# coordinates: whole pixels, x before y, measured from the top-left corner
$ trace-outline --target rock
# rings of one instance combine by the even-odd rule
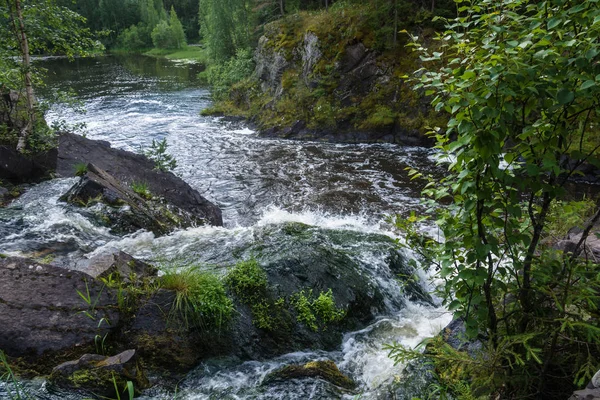
[[[267,375],[261,385],[268,385],[274,382],[284,380],[308,378],[320,378],[336,386],[349,390],[355,389],[357,385],[353,380],[341,372],[333,361],[329,360],[310,361],[303,365],[288,365]]]
[[[0,342],[0,346],[10,357],[24,357],[28,360],[35,361],[42,370],[47,367],[42,360],[64,353],[74,354],[93,348],[96,336],[103,337],[110,332],[111,328],[119,324],[119,314],[114,311],[115,302],[112,298],[110,290],[81,272],[67,270],[49,265],[40,264],[28,259],[9,257],[0,259]]]
[[[48,150],[47,152],[30,155],[24,155],[18,152],[13,148],[9,146],[4,146],[0,145],[0,178],[15,184],[38,182],[48,178],[56,168],[57,149]]]
[[[127,350],[119,354],[109,357],[96,354],[86,354],[74,361],[68,361],[57,366],[53,370],[49,378],[51,383],[60,387],[72,390],[82,390],[104,398],[124,398],[123,394],[127,394],[127,381],[133,382],[135,390],[141,390],[149,387],[149,382],[136,359],[136,350]],[[119,392],[115,389],[119,387]]]
[[[315,81],[311,77],[314,68],[321,57],[322,53],[319,48],[319,41],[317,36],[312,32],[305,32],[303,44],[300,50],[301,54],[302,72],[302,78],[307,86],[311,87],[315,85]]]
[[[600,388],[600,370],[596,372],[596,373],[592,378],[589,385],[588,384],[588,388]]]
[[[72,204],[87,206],[102,203],[107,206],[94,211],[99,215],[100,221],[110,226],[112,230],[118,233],[131,233],[141,229],[145,229],[159,235],[165,234],[179,228],[197,225],[202,225],[205,221],[179,208],[165,204],[158,199],[154,198],[149,199],[143,198],[130,188],[123,185],[105,171],[92,164],[88,164],[86,174],[60,199]]]
[[[163,172],[154,169],[154,163],[145,156],[118,149],[113,149],[108,142],[91,140],[72,133],[62,132],[59,137],[57,173],[63,176],[75,176],[75,165],[79,163],[91,163],[105,171],[117,180],[125,185],[129,185],[133,182],[146,183],[151,193],[158,197],[190,214],[206,221],[211,225],[222,226],[221,212],[219,208],[204,198],[180,178],[169,172]]]
[[[576,391],[573,394],[569,399],[570,400],[600,400],[600,388],[590,389],[587,388],[582,390]]]
[[[409,300],[429,305],[435,305],[431,296],[421,284],[421,280],[417,273],[416,269],[407,263],[406,259],[397,251],[393,251],[390,256],[389,264],[392,271],[399,279],[403,284],[406,296]]]
[[[600,238],[596,235],[600,233],[599,227],[594,227],[586,239],[579,257],[595,263],[600,263]],[[570,232],[564,239],[557,242],[553,247],[558,250],[561,250],[568,253],[574,251],[581,238],[583,233],[579,229],[575,229],[574,232]]]
[[[346,236],[334,237],[337,233],[321,231],[300,223],[292,223],[281,226],[269,226],[256,231],[253,244],[244,250],[241,256],[247,259],[254,256],[266,275],[269,287],[263,298],[269,305],[268,314],[273,320],[273,328],[261,329],[256,326],[255,316],[248,304],[237,304],[238,316],[234,319],[229,336],[230,343],[222,345],[232,349],[234,355],[242,359],[263,359],[295,351],[310,349],[332,350],[340,346],[344,332],[363,328],[388,308],[382,292],[373,280],[353,258],[336,248],[335,240],[345,241]],[[298,320],[297,312],[289,302],[303,290],[306,296],[312,293],[313,299],[330,290],[337,309],[345,311],[345,315],[341,320],[313,329]],[[388,238],[380,237],[385,246],[392,246]],[[276,307],[275,302],[283,299],[286,304]],[[393,308],[403,306],[395,303]]]
[[[75,269],[83,272],[93,277],[94,279],[105,278],[111,275],[117,275],[115,278],[125,283],[133,284],[145,278],[156,277],[158,270],[153,266],[136,259],[124,252],[118,250],[111,253],[100,254],[88,259],[77,262]],[[133,276],[135,279],[131,279]]]
[[[174,306],[176,295],[174,291],[161,289],[144,300],[127,327],[123,331],[119,341],[126,346],[135,347],[146,363],[154,369],[166,370],[170,373],[185,373],[197,365],[200,359],[223,353],[218,350],[216,345],[220,340],[219,335],[215,334],[212,338],[203,343],[198,332],[190,331],[183,328],[172,318],[170,313]]]
[[[283,51],[276,51],[271,46],[269,40],[266,36],[262,36],[259,40],[254,56],[256,63],[256,68],[253,74],[258,78],[261,83],[261,87],[263,91],[270,91],[275,97],[279,97],[283,92],[283,87],[281,83],[281,79],[284,71],[290,66]]]
[[[586,388],[582,390],[576,391],[573,394],[568,400],[600,400],[600,369],[592,378]]]

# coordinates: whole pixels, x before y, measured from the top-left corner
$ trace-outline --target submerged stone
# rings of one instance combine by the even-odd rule
[[[349,390],[355,389],[357,385],[353,380],[341,372],[333,361],[329,360],[310,361],[303,365],[289,365],[284,367],[269,374],[264,380],[262,384],[267,385],[277,381],[294,379],[311,378],[320,378],[336,386]]]

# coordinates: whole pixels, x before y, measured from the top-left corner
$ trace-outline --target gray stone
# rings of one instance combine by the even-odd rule
[[[112,310],[115,304],[111,297],[110,290],[81,272],[67,270],[50,265],[40,264],[28,259],[8,257],[0,260],[0,342],[0,346],[9,356],[16,357],[36,358],[47,352],[57,352],[93,346],[96,335],[102,336],[110,332],[110,327],[118,325],[120,316]],[[78,293],[85,297],[89,295],[90,305]],[[99,323],[103,319],[108,322]]]
[[[84,272],[96,279],[100,278],[104,278],[112,274],[118,274],[119,279],[123,282],[128,283],[136,283],[129,278],[135,277],[136,281],[141,280],[148,277],[152,277],[156,276],[158,271],[155,267],[136,259],[124,252],[116,250],[113,252],[105,253],[93,256],[89,259],[79,261],[74,269]]]

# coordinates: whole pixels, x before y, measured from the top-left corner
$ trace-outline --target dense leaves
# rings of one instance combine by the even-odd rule
[[[598,363],[600,330],[595,327],[599,296],[600,280],[590,267],[593,261],[579,258],[585,248],[583,239],[569,254],[554,250],[551,241],[545,240],[552,222],[552,209],[566,194],[565,185],[583,163],[600,164],[598,126],[600,122],[600,8],[597,0],[577,1],[473,0],[457,1],[461,17],[448,22],[448,31],[441,35],[435,49],[423,49],[415,37],[415,46],[428,66],[421,71],[418,89],[433,97],[432,106],[451,115],[448,125],[436,132],[438,146],[448,167],[448,176],[440,182],[430,182],[425,193],[436,201],[448,199],[452,205],[438,212],[436,218],[446,238],[444,243],[434,244],[441,277],[445,280],[444,293],[449,309],[466,321],[468,334],[485,339],[493,349],[504,348],[496,367],[505,380],[487,382],[488,390],[498,390],[503,384],[506,398],[524,394],[545,398],[564,395],[572,383],[582,384]],[[600,215],[598,210],[592,220],[581,227],[587,236]]]

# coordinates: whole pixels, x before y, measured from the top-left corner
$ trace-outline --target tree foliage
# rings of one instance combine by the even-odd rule
[[[11,126],[5,127],[6,131],[18,130],[18,141],[16,145],[18,150],[34,149],[43,144],[39,142],[47,133],[48,127],[37,117],[40,111],[34,97],[33,86],[41,83],[40,72],[35,69],[30,60],[30,54],[61,54],[71,58],[77,55],[85,55],[88,51],[97,47],[97,42],[93,40],[89,29],[83,27],[85,19],[67,8],[58,5],[52,0],[0,0],[0,91],[4,93],[11,91],[17,94],[16,104],[10,111]]]
[[[434,251],[440,275],[444,280],[443,294],[450,310],[465,320],[469,337],[480,337],[501,353],[494,361],[487,389],[503,393],[503,399],[526,395],[541,398],[565,397],[573,385],[582,385],[598,367],[600,335],[598,316],[600,281],[596,261],[587,257],[585,240],[600,218],[598,204],[592,218],[583,225],[580,239],[567,251],[556,250],[548,238],[554,209],[566,195],[569,178],[577,175],[579,166],[587,163],[600,167],[598,129],[600,121],[600,8],[597,1],[458,0],[460,17],[451,21],[433,51],[414,44],[428,66],[420,72],[419,89],[432,96],[435,109],[451,115],[447,127],[436,131],[437,147],[448,166],[448,174],[442,181],[430,181],[425,193],[436,202],[449,201],[450,206],[437,210],[436,219],[446,239],[442,244],[431,240],[425,244]]]

